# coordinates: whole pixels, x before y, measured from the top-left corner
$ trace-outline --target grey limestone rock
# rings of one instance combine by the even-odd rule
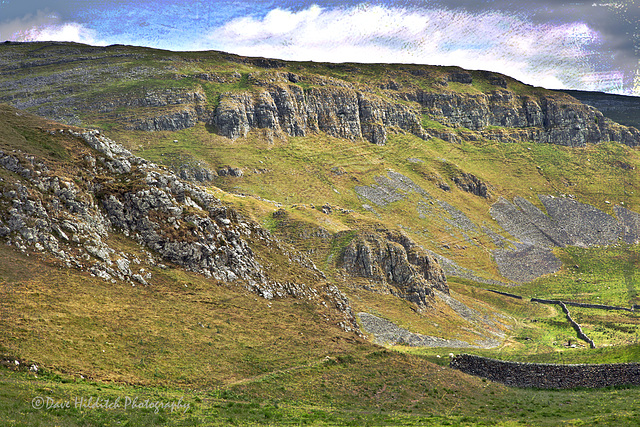
[[[345,249],[343,257],[343,266],[348,273],[354,276],[367,278],[375,281],[392,285],[395,289],[394,294],[415,303],[421,307],[426,307],[434,297],[433,288],[448,293],[448,288],[445,275],[437,260],[412,242],[406,235],[396,232],[390,232],[385,236],[372,233],[359,234]]]
[[[376,144],[385,145],[388,128],[399,128],[423,138],[429,137],[421,127],[419,114],[404,105],[390,102],[369,94],[365,94],[351,88],[333,85],[324,87],[314,87],[305,92],[298,85],[281,83],[277,85],[268,85],[258,94],[240,93],[227,93],[222,95],[219,104],[210,120],[220,134],[232,139],[246,136],[251,129],[270,129],[278,135],[301,136],[321,131],[335,137],[350,139],[364,138]]]
[[[617,141],[630,146],[640,145],[640,133],[637,129],[620,126],[608,120],[595,108],[582,104],[571,98],[545,95],[536,98],[529,95],[518,95],[506,89],[498,89],[486,94],[468,94],[446,91],[438,92],[416,91],[405,94],[407,99],[419,103],[430,117],[450,127],[464,127],[474,131],[481,131],[482,135],[488,138],[513,142],[521,140],[570,146],[583,146],[588,143],[597,143],[605,141]],[[489,126],[493,126],[509,128],[509,133],[483,131]],[[455,141],[456,137],[449,132],[436,133],[439,138]]]
[[[475,347],[463,341],[457,340],[451,340],[414,333],[399,327],[390,321],[361,311],[358,315],[365,331],[373,335],[376,343],[382,345],[404,345],[414,347],[449,347],[456,348]]]
[[[461,175],[453,178],[454,183],[462,190],[476,195],[482,197],[487,198],[491,197],[488,191],[487,185],[479,179],[474,175],[469,173],[462,173]]]

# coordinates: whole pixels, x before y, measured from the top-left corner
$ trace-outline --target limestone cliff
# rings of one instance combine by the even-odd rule
[[[515,142],[519,140],[570,146],[583,146],[588,143],[597,143],[605,141],[617,141],[630,146],[640,145],[640,131],[615,124],[604,117],[602,113],[564,94],[544,95],[519,95],[509,90],[500,88],[487,93],[477,94],[467,94],[444,90],[439,93],[420,91],[399,94],[405,99],[419,103],[423,107],[423,112],[442,124],[456,128],[462,127],[479,132],[483,137],[508,142]],[[499,127],[504,129],[492,129],[488,127]]]
[[[606,141],[616,141],[632,146],[640,145],[640,131],[615,124],[603,116],[599,111],[563,94],[535,95],[519,95],[507,89],[497,88],[487,93],[475,94],[458,93],[444,88],[439,91],[384,90],[382,96],[373,94],[367,87],[356,89],[343,84],[337,86],[333,80],[319,80],[325,85],[304,90],[299,86],[276,78],[268,84],[264,84],[257,93],[224,93],[211,120],[221,134],[233,139],[244,136],[253,128],[268,129],[280,135],[301,136],[320,131],[332,136],[350,139],[363,138],[380,145],[385,144],[388,132],[393,129],[408,132],[425,139],[434,136],[454,142],[460,139],[482,137],[506,142],[527,141],[572,146],[578,146]],[[452,129],[425,130],[421,123],[422,114]],[[467,135],[454,132],[458,128],[465,128],[473,132]]]
[[[393,127],[401,129],[423,138],[428,136],[420,124],[418,112],[404,105],[389,102],[379,97],[349,88],[340,86],[316,87],[305,90],[294,84],[279,83],[270,85],[256,93],[225,93],[221,95],[219,104],[210,119],[210,123],[216,126],[219,133],[233,139],[246,136],[252,128],[269,129],[278,135],[303,136],[320,131],[335,137],[350,139],[364,138],[378,145],[384,145],[386,141],[387,129]]]
[[[126,129],[149,131],[181,130],[203,122],[222,135],[232,139],[246,136],[251,129],[261,130],[269,137],[303,136],[319,132],[335,137],[351,139],[363,138],[376,144],[384,145],[390,132],[407,132],[422,138],[437,137],[452,142],[484,138],[506,142],[528,141],[575,146],[614,140],[630,146],[640,145],[640,131],[613,123],[597,110],[580,102],[566,94],[530,87],[500,74],[447,67],[391,65],[384,67],[355,64],[303,64],[260,58],[247,58],[212,52],[186,56],[176,52],[169,57],[152,50],[142,51],[122,46],[96,47],[58,43],[0,45],[0,101],[42,116],[77,125],[96,123],[120,124]]]

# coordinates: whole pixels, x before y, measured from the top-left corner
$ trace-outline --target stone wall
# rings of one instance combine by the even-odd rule
[[[533,302],[538,302],[546,304],[555,304],[560,306],[565,314],[568,322],[573,328],[576,332],[578,337],[583,340],[589,344],[591,348],[595,348],[595,344],[583,331],[579,324],[573,320],[571,316],[569,311],[566,306],[562,301],[552,300],[548,300],[533,298],[530,300]]]
[[[636,363],[616,364],[578,364],[570,365],[548,364],[539,364],[516,362],[508,362],[466,354],[462,354],[453,358],[450,363],[450,367],[471,375],[482,377],[514,387],[550,389],[591,388],[630,385],[640,386],[640,364]]]

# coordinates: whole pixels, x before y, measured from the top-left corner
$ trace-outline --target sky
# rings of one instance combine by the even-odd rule
[[[338,62],[408,63],[457,66],[503,73],[529,84],[555,89],[579,89],[640,96],[640,0],[542,1],[469,0],[381,0],[377,1],[291,0],[287,1],[259,0],[249,2],[233,0],[154,0],[150,1],[132,0],[0,0],[0,41],[72,41],[96,45],[125,44],[173,50],[219,50],[243,55],[295,60]]]

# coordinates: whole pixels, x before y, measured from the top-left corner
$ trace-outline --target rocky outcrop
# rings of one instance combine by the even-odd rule
[[[367,278],[377,282],[386,283],[392,287],[392,293],[416,304],[421,307],[426,307],[434,297],[434,289],[449,293],[445,275],[437,260],[410,240],[407,236],[399,233],[390,232],[383,235],[368,233],[359,234],[346,248],[343,255],[343,266],[348,273],[354,276]]]
[[[173,169],[181,179],[188,181],[202,183],[208,182],[213,180],[219,174],[209,169],[206,165],[201,162],[189,162],[191,163],[186,163],[173,167]]]
[[[618,125],[607,119],[595,108],[582,104],[570,97],[544,95],[537,97],[529,95],[518,95],[506,89],[499,89],[489,93],[477,94],[467,94],[448,91],[436,92],[417,91],[404,94],[407,100],[417,102],[423,107],[423,111],[433,119],[453,128],[463,127],[475,131],[483,131],[490,126],[510,128],[509,137],[514,141],[521,140],[570,146],[583,146],[588,143],[597,143],[605,141],[617,141],[630,146],[640,145],[640,131]],[[483,136],[490,139],[505,137],[499,132],[483,132]]]
[[[475,176],[475,175],[467,173],[462,173],[461,175],[453,178],[454,183],[462,190],[476,195],[485,198],[491,197],[488,191],[487,185]]]
[[[226,281],[242,280],[250,288],[266,297],[313,293],[303,285],[272,281],[258,261],[249,242],[257,242],[307,269],[319,279],[321,274],[306,257],[287,250],[266,231],[253,222],[245,220],[203,189],[183,181],[166,170],[135,156],[97,131],[78,132],[62,129],[50,138],[73,138],[84,141],[88,147],[76,141],[80,163],[69,166],[74,179],[58,176],[42,161],[18,150],[0,153],[0,166],[21,178],[16,180],[0,179],[0,238],[22,251],[33,250],[51,254],[68,267],[76,267],[108,280],[120,279],[147,283],[147,273],[133,270],[140,261],[136,256],[116,251],[108,243],[114,229],[137,241],[148,249],[148,262],[154,265],[161,259],[207,276]]]
[[[192,108],[187,108],[168,114],[163,114],[156,116],[144,118],[134,118],[126,119],[127,123],[127,128],[131,130],[138,130],[150,132],[157,131],[177,131],[195,126],[199,119],[198,115]]]
[[[237,177],[241,177],[244,175],[243,171],[239,168],[228,166],[220,168],[217,172],[218,176],[225,177],[223,176]]]
[[[49,252],[67,265],[85,269],[105,279],[137,279],[131,269],[131,256],[116,253],[107,243],[110,231],[114,228],[135,239],[164,259],[196,272],[225,281],[231,281],[240,278],[251,283],[268,281],[246,240],[251,234],[262,234],[258,226],[240,220],[234,211],[224,206],[205,191],[179,180],[175,175],[164,172],[156,166],[136,157],[95,131],[80,133],[69,131],[74,136],[83,139],[101,154],[96,157],[88,153],[85,157],[85,179],[72,180],[52,175],[45,165],[37,162],[24,164],[31,157],[0,153],[2,166],[10,170],[15,170],[29,182],[29,186],[19,182],[3,183],[3,205],[10,205],[3,216],[1,235],[23,250],[30,246],[38,250]]]
[[[311,88],[305,91],[299,85],[282,83],[278,85],[270,85],[256,94],[248,93],[226,93],[221,96],[219,104],[210,121],[217,129],[220,134],[232,139],[246,136],[251,128],[270,129],[278,135],[301,136],[321,131],[335,137],[350,139],[364,138],[378,145],[385,145],[387,128],[394,127],[399,128],[423,138],[428,137],[420,124],[419,114],[405,105],[392,103],[381,98],[346,87],[335,86]]]

